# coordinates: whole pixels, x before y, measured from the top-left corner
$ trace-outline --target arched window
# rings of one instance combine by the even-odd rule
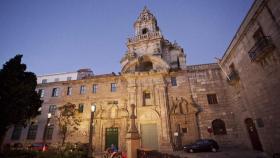
[[[147,28],[143,28],[142,30],[142,34],[146,34],[148,31],[148,29]]]
[[[140,71],[141,72],[145,71],[149,71],[153,69],[153,63],[149,61],[146,61],[142,62],[138,65],[136,67],[136,71]]]
[[[212,127],[214,135],[223,135],[227,134],[225,124],[223,120],[219,119],[216,119],[212,121]]]

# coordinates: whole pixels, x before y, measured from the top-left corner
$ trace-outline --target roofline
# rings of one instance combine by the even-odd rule
[[[219,63],[214,62],[216,63],[211,63],[197,64],[191,65],[187,65],[187,67],[190,66],[198,66],[211,65],[215,65]]]
[[[227,55],[230,53],[228,52],[231,47],[232,46],[235,39],[236,39],[237,35],[241,30],[241,28],[245,22],[253,8],[257,2],[259,0],[254,0],[253,4],[251,6],[246,15],[243,19],[236,32],[227,48],[224,53],[222,57],[220,62],[222,62],[226,56]]]
[[[77,72],[64,72],[60,73],[56,73],[43,75],[37,75],[37,77],[51,76],[63,74],[75,73],[79,73]]]

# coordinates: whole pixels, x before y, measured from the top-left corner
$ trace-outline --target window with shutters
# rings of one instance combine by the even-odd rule
[[[20,125],[15,125],[13,131],[11,139],[14,140],[19,140],[21,135],[22,130],[22,126]]]
[[[28,141],[29,140],[35,140],[36,138],[37,131],[38,127],[38,125],[33,125],[35,124],[31,125],[30,124],[27,136]]]
[[[53,88],[52,93],[52,97],[56,97],[59,96],[59,88]]]

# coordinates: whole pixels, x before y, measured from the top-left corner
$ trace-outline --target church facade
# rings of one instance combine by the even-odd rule
[[[215,63],[196,65],[187,65],[184,49],[178,44],[168,41],[163,35],[160,30],[155,16],[145,7],[142,11],[134,24],[135,35],[127,40],[127,50],[121,60],[122,69],[120,74],[113,74],[93,75],[90,70],[81,70],[76,75],[82,74],[82,76],[72,79],[58,80],[51,82],[44,81],[44,76],[40,76],[40,82],[37,87],[44,102],[39,116],[26,128],[14,126],[8,131],[3,144],[23,143],[25,145],[37,142],[42,142],[44,131],[47,130],[47,142],[52,145],[58,145],[61,141],[55,119],[50,118],[46,128],[48,113],[56,115],[58,107],[70,102],[75,104],[79,109],[79,115],[82,120],[79,130],[66,140],[70,142],[88,143],[91,111],[91,106],[95,105],[97,109],[94,113],[92,142],[95,151],[102,151],[111,144],[115,144],[121,150],[126,150],[126,135],[130,126],[131,104],[136,105],[135,112],[137,117],[136,124],[140,137],[140,148],[148,148],[163,151],[170,151],[201,138],[209,138],[214,139],[222,146],[248,148],[272,153],[279,152],[280,132],[280,102],[279,98],[280,64],[279,46],[280,48],[279,13],[280,4],[275,0],[265,1],[257,0],[251,8],[222,59]],[[62,74],[66,78],[67,74]]]

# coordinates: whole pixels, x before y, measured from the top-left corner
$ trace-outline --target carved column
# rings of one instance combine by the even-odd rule
[[[134,78],[127,78],[128,84],[128,89],[127,87],[128,95],[128,105],[135,104],[137,105],[137,94],[136,89],[137,91],[135,80]],[[131,109],[129,109],[129,113],[132,113]]]
[[[130,127],[127,133],[126,138],[127,150],[127,154],[128,158],[136,158],[137,156],[137,149],[140,148],[140,137],[136,126],[135,119],[137,118],[135,114],[135,107],[137,107],[133,104],[131,104],[131,110],[130,123]]]

